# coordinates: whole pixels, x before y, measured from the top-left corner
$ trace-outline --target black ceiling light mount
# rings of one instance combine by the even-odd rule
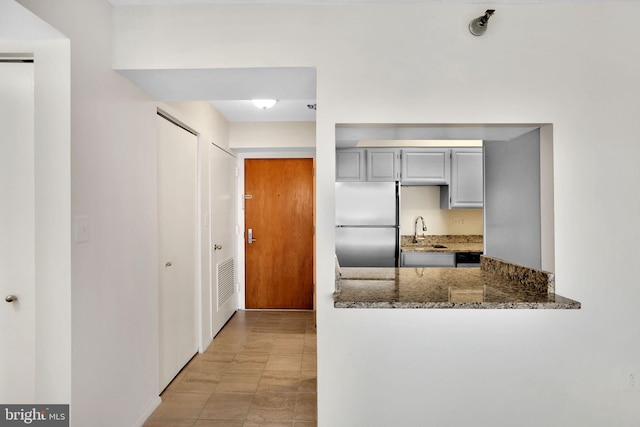
[[[469,27],[469,31],[475,36],[480,36],[484,34],[486,30],[490,17],[495,13],[495,9],[487,9],[484,15],[480,17],[474,19],[470,22]]]

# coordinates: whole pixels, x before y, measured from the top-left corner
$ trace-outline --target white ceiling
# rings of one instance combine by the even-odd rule
[[[306,106],[316,104],[316,69],[306,67],[280,67],[274,68],[193,69],[133,70],[120,70],[118,71],[157,99],[164,101],[209,101],[230,121],[315,121],[315,111]],[[269,110],[260,110],[251,103],[250,99],[275,99],[279,102]]]
[[[279,100],[272,108],[265,110],[258,109],[251,101],[211,101],[215,108],[223,114],[228,121],[235,122],[249,121],[250,122],[261,122],[266,121],[275,122],[298,121],[310,121],[312,122],[316,120],[316,110],[308,107],[315,106],[315,99],[309,99],[307,100]]]
[[[316,68],[298,67],[278,67],[276,68],[227,68],[205,69],[153,69],[117,70],[122,74],[157,98],[164,101],[207,100],[242,100],[271,98],[280,99],[316,99]]]

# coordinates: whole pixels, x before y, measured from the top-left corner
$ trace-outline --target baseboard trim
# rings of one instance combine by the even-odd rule
[[[147,406],[143,412],[140,416],[132,426],[133,427],[142,427],[149,417],[162,402],[161,396],[156,396]]]

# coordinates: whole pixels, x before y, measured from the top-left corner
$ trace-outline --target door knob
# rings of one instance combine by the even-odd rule
[[[250,244],[258,240],[256,239],[254,239],[253,236],[253,231],[250,227],[248,230],[248,234],[247,239],[248,244]]]
[[[8,295],[5,297],[5,301],[9,303],[14,302],[18,300],[18,297],[14,295]]]
[[[220,250],[222,249],[222,245],[214,244],[214,250]]]

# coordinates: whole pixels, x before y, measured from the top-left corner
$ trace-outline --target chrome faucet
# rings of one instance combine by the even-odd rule
[[[425,236],[424,232],[426,232],[427,228],[423,217],[422,216],[418,216],[415,221],[414,228],[414,236],[413,243],[418,243],[419,240],[424,240]],[[418,222],[421,221],[422,223],[422,230],[423,232],[421,237],[418,237]]]

